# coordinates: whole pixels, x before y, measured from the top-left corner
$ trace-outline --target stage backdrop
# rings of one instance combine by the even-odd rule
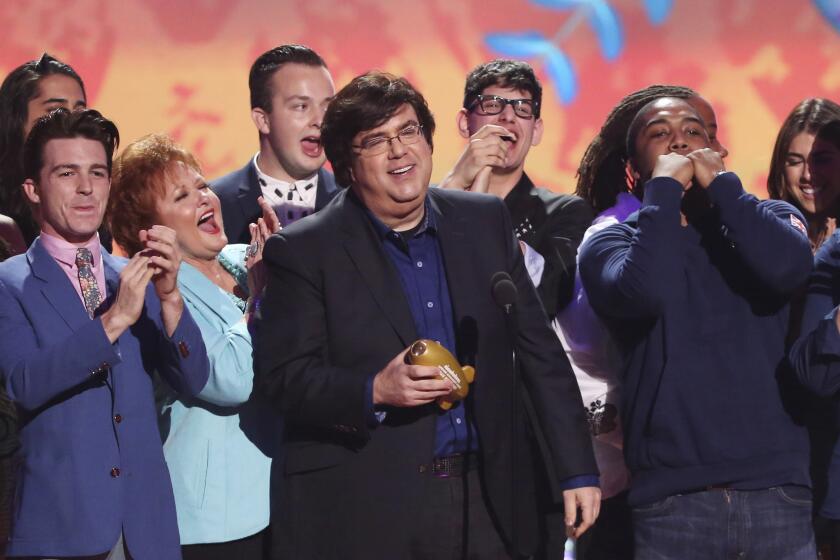
[[[6,0],[0,3],[0,69],[4,73],[45,50],[71,64],[84,77],[91,105],[118,122],[124,143],[150,132],[165,131],[197,153],[210,179],[242,165],[256,151],[256,134],[249,115],[247,72],[255,56],[273,46],[289,42],[308,44],[325,58],[339,87],[364,70],[379,69],[405,76],[425,94],[438,121],[433,179],[438,181],[454,162],[464,143],[454,128],[465,76],[474,65],[500,55],[529,59],[545,86],[543,115],[546,131],[542,144],[531,151],[526,169],[535,181],[563,192],[574,189],[574,174],[581,155],[612,106],[627,92],[658,82],[683,84],[698,89],[717,108],[721,140],[729,149],[728,167],[739,173],[750,191],[764,197],[767,167],[776,132],[786,113],[803,97],[824,96],[840,100],[840,37],[833,24],[840,13],[840,1],[820,0],[124,0]]]

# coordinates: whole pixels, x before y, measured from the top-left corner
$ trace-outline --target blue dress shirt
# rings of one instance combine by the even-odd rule
[[[398,233],[389,228],[375,217],[369,214],[382,242],[383,249],[397,271],[408,302],[418,337],[437,341],[456,356],[453,312],[434,220],[434,214],[428,210],[428,200],[425,216],[419,226],[407,232]],[[448,411],[440,411],[437,421],[435,449],[435,457],[441,457],[478,450],[474,426],[468,421],[464,404],[459,402]]]
[[[368,213],[382,242],[383,249],[399,275],[410,309],[418,337],[437,341],[456,356],[454,322],[450,296],[433,215],[427,198],[424,218],[416,228],[402,233],[393,231],[374,216]],[[435,457],[442,457],[458,453],[475,452],[479,448],[474,425],[468,421],[463,402],[459,402],[448,411],[440,411],[437,421],[435,445]],[[561,489],[569,489],[587,486],[598,486],[598,475],[582,475],[569,478],[560,482]],[[372,375],[368,384],[369,410],[373,411],[372,400]]]

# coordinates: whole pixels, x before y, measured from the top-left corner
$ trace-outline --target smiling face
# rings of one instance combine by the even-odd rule
[[[496,170],[507,173],[521,172],[524,167],[525,160],[531,147],[539,144],[543,131],[543,121],[539,118],[523,118],[516,115],[511,104],[506,104],[501,113],[494,115],[482,114],[478,106],[474,106],[471,110],[463,109],[459,112],[458,123],[459,131],[464,138],[468,138],[483,126],[489,124],[498,125],[508,130],[511,134],[506,140],[508,149],[504,165]],[[508,99],[532,99],[530,92],[495,85],[485,88],[481,95],[488,96],[496,95]]]
[[[27,120],[24,126],[24,138],[28,135],[35,122],[41,117],[58,108],[65,108],[69,110],[84,109],[86,105],[86,100],[82,89],[77,81],[69,76],[61,74],[52,74],[38,80],[36,96],[29,100],[27,107]]]
[[[638,115],[631,127],[636,129],[634,144],[635,152],[630,162],[637,179],[645,181],[650,177],[659,156],[673,152],[685,155],[695,150],[709,147],[709,140],[703,123],[695,109],[684,100],[673,98],[661,98],[648,105],[643,114]],[[641,125],[635,128],[637,122]]]
[[[163,225],[175,230],[180,248],[186,260],[213,260],[227,243],[227,239],[224,233],[219,199],[212,191],[198,171],[179,161],[171,164],[167,171],[164,190],[156,205],[156,223]]]
[[[395,229],[409,229],[402,226],[419,214],[422,218],[422,209],[432,170],[432,149],[421,133],[415,142],[405,146],[399,139],[394,138],[386,151],[375,155],[366,154],[363,150],[358,150],[351,165],[352,187],[367,208],[384,223]],[[360,132],[354,137],[352,145],[359,146],[377,137],[393,138],[408,127],[420,124],[414,108],[410,104],[405,104],[383,124],[370,130]]]
[[[264,171],[278,179],[292,182],[312,176],[324,163],[326,158],[320,142],[320,128],[327,105],[335,93],[333,81],[326,68],[296,63],[286,63],[271,76],[270,86],[272,94],[270,111],[257,107],[252,110],[252,116],[261,136],[260,164]]]
[[[104,147],[99,141],[82,138],[51,139],[43,147],[42,167],[37,180],[27,179],[24,183],[24,191],[31,202],[37,205],[40,213],[42,231],[71,243],[81,245],[87,243],[96,233],[102,222],[110,188],[110,176]]]
[[[814,214],[816,210],[815,200],[816,193],[812,183],[812,179],[807,160],[809,154],[813,145],[815,136],[807,132],[800,132],[791,141],[784,159],[784,175],[787,192],[791,199],[796,202],[803,211],[809,214]]]
[[[833,212],[840,196],[840,150],[831,142],[818,138],[813,141],[813,145],[807,158],[807,168],[810,172],[810,197],[802,199],[813,207],[813,211],[803,206],[806,211],[816,215],[822,215]],[[809,190],[806,186],[799,190],[804,196]]]

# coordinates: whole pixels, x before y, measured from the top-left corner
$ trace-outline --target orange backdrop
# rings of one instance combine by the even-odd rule
[[[567,105],[560,102],[549,76],[538,60],[535,65],[545,86],[543,117],[547,128],[542,144],[532,150],[526,168],[536,181],[561,191],[573,190],[576,164],[609,110],[624,94],[654,82],[680,83],[698,89],[716,106],[722,140],[730,150],[729,167],[739,173],[750,191],[763,196],[769,157],[778,127],[789,110],[804,96],[824,96],[840,100],[840,37],[811,0],[697,0],[651,1],[646,4],[672,5],[663,23],[653,24],[642,0],[557,0],[553,9],[528,0],[72,0],[6,0],[0,6],[0,70],[5,72],[46,50],[71,64],[85,79],[90,104],[117,122],[125,143],[149,132],[164,130],[196,152],[210,179],[242,165],[256,151],[256,133],[249,117],[247,75],[251,62],[261,52],[280,43],[297,42],[309,45],[325,58],[339,87],[358,74],[374,67],[408,77],[427,97],[438,122],[433,180],[438,180],[454,162],[463,144],[454,124],[466,73],[475,65],[496,56],[486,43],[487,34],[533,31],[554,39],[573,65],[577,81],[577,97]],[[585,3],[611,7],[622,29],[621,52],[612,61],[604,58],[595,32],[584,17]]]

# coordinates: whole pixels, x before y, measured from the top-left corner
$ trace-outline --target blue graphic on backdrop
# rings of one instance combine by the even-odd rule
[[[578,91],[577,77],[572,62],[559,46],[585,20],[596,36],[602,56],[609,61],[615,60],[622,52],[624,45],[624,32],[618,14],[607,0],[531,0],[534,4],[555,10],[572,12],[554,36],[548,37],[536,31],[501,33],[492,33],[485,36],[485,41],[490,49],[505,57],[530,60],[541,63],[550,80],[555,87],[560,102],[565,105],[573,103]],[[673,6],[673,0],[643,0],[646,13],[652,24],[660,25],[668,18]]]
[[[835,31],[840,32],[840,0],[814,0],[814,3],[825,19],[831,24]]]

